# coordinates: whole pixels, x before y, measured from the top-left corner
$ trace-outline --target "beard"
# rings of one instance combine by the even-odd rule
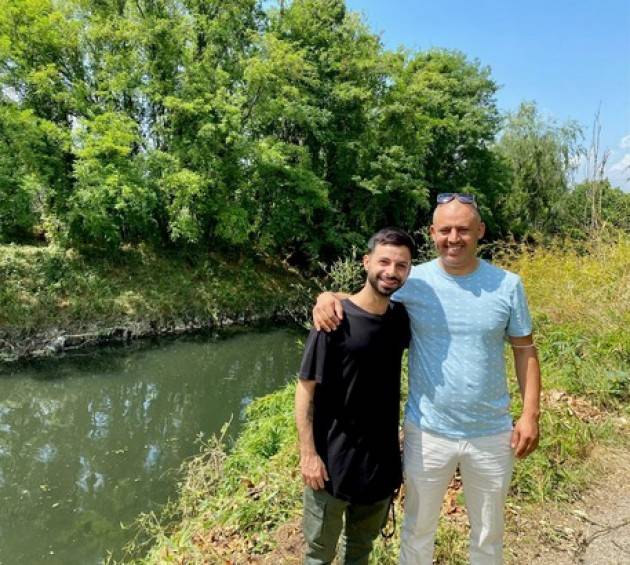
[[[396,277],[381,278],[373,274],[368,274],[368,281],[372,287],[376,292],[382,296],[388,297],[392,294],[402,286],[400,279]],[[385,286],[382,281],[384,280],[391,281],[396,283],[395,286]]]

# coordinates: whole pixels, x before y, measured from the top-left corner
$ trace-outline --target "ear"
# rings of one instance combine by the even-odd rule
[[[431,224],[429,228],[429,233],[432,239],[435,241],[436,235],[436,228],[434,224]]]
[[[478,238],[477,239],[479,240],[483,238],[485,234],[485,225],[482,221],[479,226]]]
[[[370,259],[370,255],[369,254],[365,254],[363,257],[363,266],[365,271],[369,270],[368,269]]]

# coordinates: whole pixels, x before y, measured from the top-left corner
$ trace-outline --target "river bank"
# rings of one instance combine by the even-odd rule
[[[104,344],[124,343],[143,338],[182,334],[275,320],[287,321],[301,319],[310,300],[308,286],[302,277],[281,265],[245,257],[227,258],[218,254],[198,252],[157,251],[146,246],[128,247],[113,257],[95,257],[53,247],[1,245],[0,253],[0,363],[57,355],[63,351]]]
[[[595,448],[613,446],[627,451],[630,447],[630,332],[630,306],[630,240],[623,233],[613,241],[599,241],[579,250],[563,244],[517,253],[497,254],[494,260],[523,276],[535,322],[536,337],[543,369],[545,391],[541,421],[541,442],[538,451],[517,464],[508,502],[508,528],[519,528],[521,517],[544,504],[577,501],[598,472],[590,457]],[[293,386],[253,402],[248,409],[248,423],[229,454],[218,440],[209,443],[199,456],[187,464],[178,499],[166,508],[161,518],[144,517],[138,544],[130,548],[129,560],[138,563],[184,562],[189,563],[225,563],[299,562],[300,543],[299,528],[301,482],[297,468],[297,452],[292,410]],[[437,539],[436,558],[440,563],[466,563],[467,522],[460,487],[455,480],[447,496]],[[374,560],[381,565],[398,562],[398,535],[389,544],[379,540]],[[515,375],[510,375],[512,394],[517,398]],[[403,511],[404,497],[398,503],[398,515]],[[518,413],[520,404],[515,400],[514,411]]]

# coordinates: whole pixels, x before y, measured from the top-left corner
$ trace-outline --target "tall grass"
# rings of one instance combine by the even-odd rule
[[[298,517],[301,486],[297,471],[298,457],[295,447],[297,439],[292,410],[295,385],[291,384],[280,391],[256,400],[247,409],[245,427],[227,456],[222,445],[214,442],[207,446],[201,454],[187,463],[178,501],[166,507],[160,521],[152,517],[143,517],[141,537],[152,536],[154,543],[147,556],[138,558],[137,563],[189,562],[196,563],[229,561],[232,557],[263,553],[272,549],[274,544],[273,533],[279,526]],[[144,548],[136,542],[129,547],[130,555],[137,554]],[[211,555],[216,561],[203,561]]]
[[[301,284],[302,279],[280,266],[243,257],[228,259],[221,255],[198,251],[156,250],[145,246],[127,247],[114,256],[94,257],[54,247],[0,245],[0,339],[13,339],[50,330],[80,331],[95,325],[105,326],[137,321],[154,321],[158,325],[178,320],[214,320],[246,314],[270,315],[276,312],[288,312],[301,307],[299,303],[303,296],[294,291],[294,286]]]
[[[496,255],[497,262],[523,276],[534,318],[544,383],[540,447],[530,457],[517,463],[508,504],[511,509],[550,500],[570,500],[577,495],[594,472],[587,459],[594,445],[612,443],[628,446],[629,430],[622,416],[629,414],[630,386],[629,338],[630,316],[630,242],[627,236],[619,233],[613,241],[598,241],[579,251],[562,242],[546,249],[506,249]],[[143,563],[185,562],[196,563],[236,560],[273,550],[279,526],[300,520],[301,481],[297,469],[296,437],[292,413],[294,385],[254,402],[248,410],[248,424],[228,455],[216,445],[196,459],[188,464],[179,500],[172,506],[164,524],[153,530],[154,544],[147,556],[137,560]],[[457,564],[467,562],[467,522],[461,511],[441,521],[437,537],[436,558],[439,563]],[[388,542],[378,541],[372,561],[380,565],[397,563],[399,537]],[[520,404],[513,374],[510,375],[516,415]],[[399,529],[402,510],[398,503]],[[210,555],[215,561],[203,561]]]
[[[503,258],[509,267],[523,276],[534,315],[541,360],[544,370],[546,388],[558,388],[572,394],[582,395],[599,406],[618,408],[630,399],[630,381],[628,373],[628,362],[630,351],[630,245],[629,236],[619,232],[613,242],[593,241],[587,250],[572,250],[567,242],[549,248]]]

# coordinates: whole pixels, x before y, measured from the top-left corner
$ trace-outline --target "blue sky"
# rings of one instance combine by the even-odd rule
[[[583,126],[586,146],[590,144],[594,115],[600,106],[601,147],[610,151],[607,172],[613,184],[630,191],[630,63],[630,2],[626,0],[531,0],[524,2],[505,0],[346,0],[348,8],[363,13],[370,28],[380,35],[386,48],[395,49],[400,46],[422,50],[434,47],[457,49],[491,69],[493,78],[501,87],[496,98],[502,110],[515,110],[522,100],[535,100],[543,113],[561,123],[572,118]],[[577,180],[584,174],[578,171]]]

